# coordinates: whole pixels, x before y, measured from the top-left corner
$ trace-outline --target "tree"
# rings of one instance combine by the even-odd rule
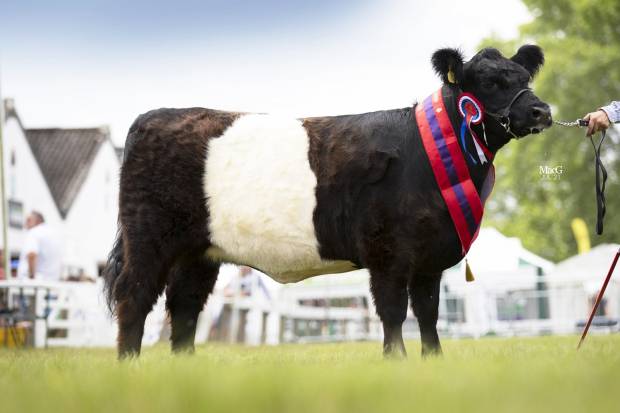
[[[593,245],[608,242],[620,242],[620,147],[617,130],[610,130],[603,151],[605,165],[609,173],[607,185],[607,211],[604,234],[598,237],[595,232],[596,210],[594,182],[594,156],[590,141],[584,137],[584,130],[555,126],[545,132],[508,145],[497,155],[497,184],[486,214],[486,223],[496,226],[506,234],[521,238],[525,246],[543,256],[556,261],[577,253],[577,246],[569,225],[574,217],[581,217],[586,221]],[[495,46],[511,57],[519,44],[532,43],[540,45],[545,53],[546,63],[533,85],[537,95],[552,106],[554,119],[574,120],[614,100],[620,100],[620,0],[523,0],[533,16],[533,20],[520,28],[519,39],[503,42],[486,38],[482,46]],[[558,168],[553,171],[544,168]]]

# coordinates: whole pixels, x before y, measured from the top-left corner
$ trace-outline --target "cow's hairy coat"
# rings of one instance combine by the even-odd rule
[[[321,259],[313,221],[313,213],[316,207],[316,195],[317,178],[311,169],[308,156],[309,148],[308,135],[300,120],[274,115],[250,114],[239,117],[220,137],[210,140],[207,148],[204,187],[209,215],[209,229],[211,244],[208,253],[212,259],[248,265],[259,269],[280,282],[293,282],[322,273],[349,271],[353,268],[351,263],[328,261]]]

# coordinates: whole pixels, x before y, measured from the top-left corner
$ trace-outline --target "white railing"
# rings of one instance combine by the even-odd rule
[[[244,342],[249,344],[377,339],[382,338],[382,331],[366,284],[339,289],[332,286],[323,294],[321,288],[284,290],[271,300],[252,296],[225,297],[221,291],[213,294],[199,321],[197,342],[205,342],[225,306],[231,313],[229,331],[243,331]],[[591,286],[546,284],[546,289],[540,290],[511,282],[508,290],[500,284],[489,286],[475,283],[457,292],[442,292],[438,328],[442,337],[479,337],[487,335],[507,336],[574,333],[579,331],[578,324],[586,319],[597,288]],[[12,307],[29,303],[33,305],[34,344],[39,347],[52,346],[85,347],[115,345],[116,323],[109,315],[103,299],[101,283],[18,281],[0,281],[0,289]],[[166,318],[162,297],[147,319],[143,344],[149,345],[161,340]],[[620,284],[612,279],[605,296],[605,320],[612,321],[620,318]],[[299,304],[315,298],[319,300],[327,297],[334,299],[353,297],[365,305],[354,307],[316,307]],[[410,311],[404,330],[405,337],[418,337],[417,324]],[[618,324],[607,325],[593,328],[594,332],[618,331]],[[228,341],[235,341],[237,336],[230,333]]]
[[[0,291],[4,292],[8,304],[18,319],[31,326],[32,342],[35,347],[94,347],[114,345],[117,331],[115,322],[109,314],[103,298],[101,283],[75,282],[50,282],[35,280],[1,280]],[[150,315],[145,326],[144,344],[150,345],[158,341],[160,332],[164,322],[163,302],[161,300],[155,307],[155,311]]]

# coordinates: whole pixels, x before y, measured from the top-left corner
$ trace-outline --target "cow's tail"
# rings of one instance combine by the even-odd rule
[[[109,254],[106,265],[102,273],[104,281],[104,293],[107,303],[108,308],[111,314],[115,314],[116,307],[115,296],[115,290],[124,265],[124,253],[123,230],[123,224],[121,221],[119,210],[118,227],[116,237],[112,249]],[[143,114],[136,119],[130,128],[125,143],[123,154],[123,159],[121,169],[121,175],[125,168],[129,154],[133,149],[135,143],[139,136],[138,132],[141,124],[148,114]],[[119,201],[119,209],[121,208],[120,199]]]
[[[117,281],[121,273],[123,266],[123,261],[124,253],[122,231],[122,225],[119,219],[117,235],[111,251],[109,254],[106,265],[102,273],[102,275],[104,282],[104,293],[108,308],[111,314],[115,314],[115,305],[114,292]]]

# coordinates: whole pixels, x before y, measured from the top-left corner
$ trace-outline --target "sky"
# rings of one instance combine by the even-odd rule
[[[515,37],[519,25],[531,19],[529,13],[519,0],[420,1],[416,0],[348,0],[278,1],[202,0],[152,1],[22,0],[2,3],[0,12],[0,93],[15,100],[16,109],[26,127],[91,127],[109,125],[114,143],[122,146],[128,128],[138,115],[154,108],[199,106],[217,109],[310,116],[356,113],[407,106],[433,92],[440,84],[430,65],[430,57],[434,50],[443,47],[459,47],[470,58],[481,39],[492,34],[505,38]]]

